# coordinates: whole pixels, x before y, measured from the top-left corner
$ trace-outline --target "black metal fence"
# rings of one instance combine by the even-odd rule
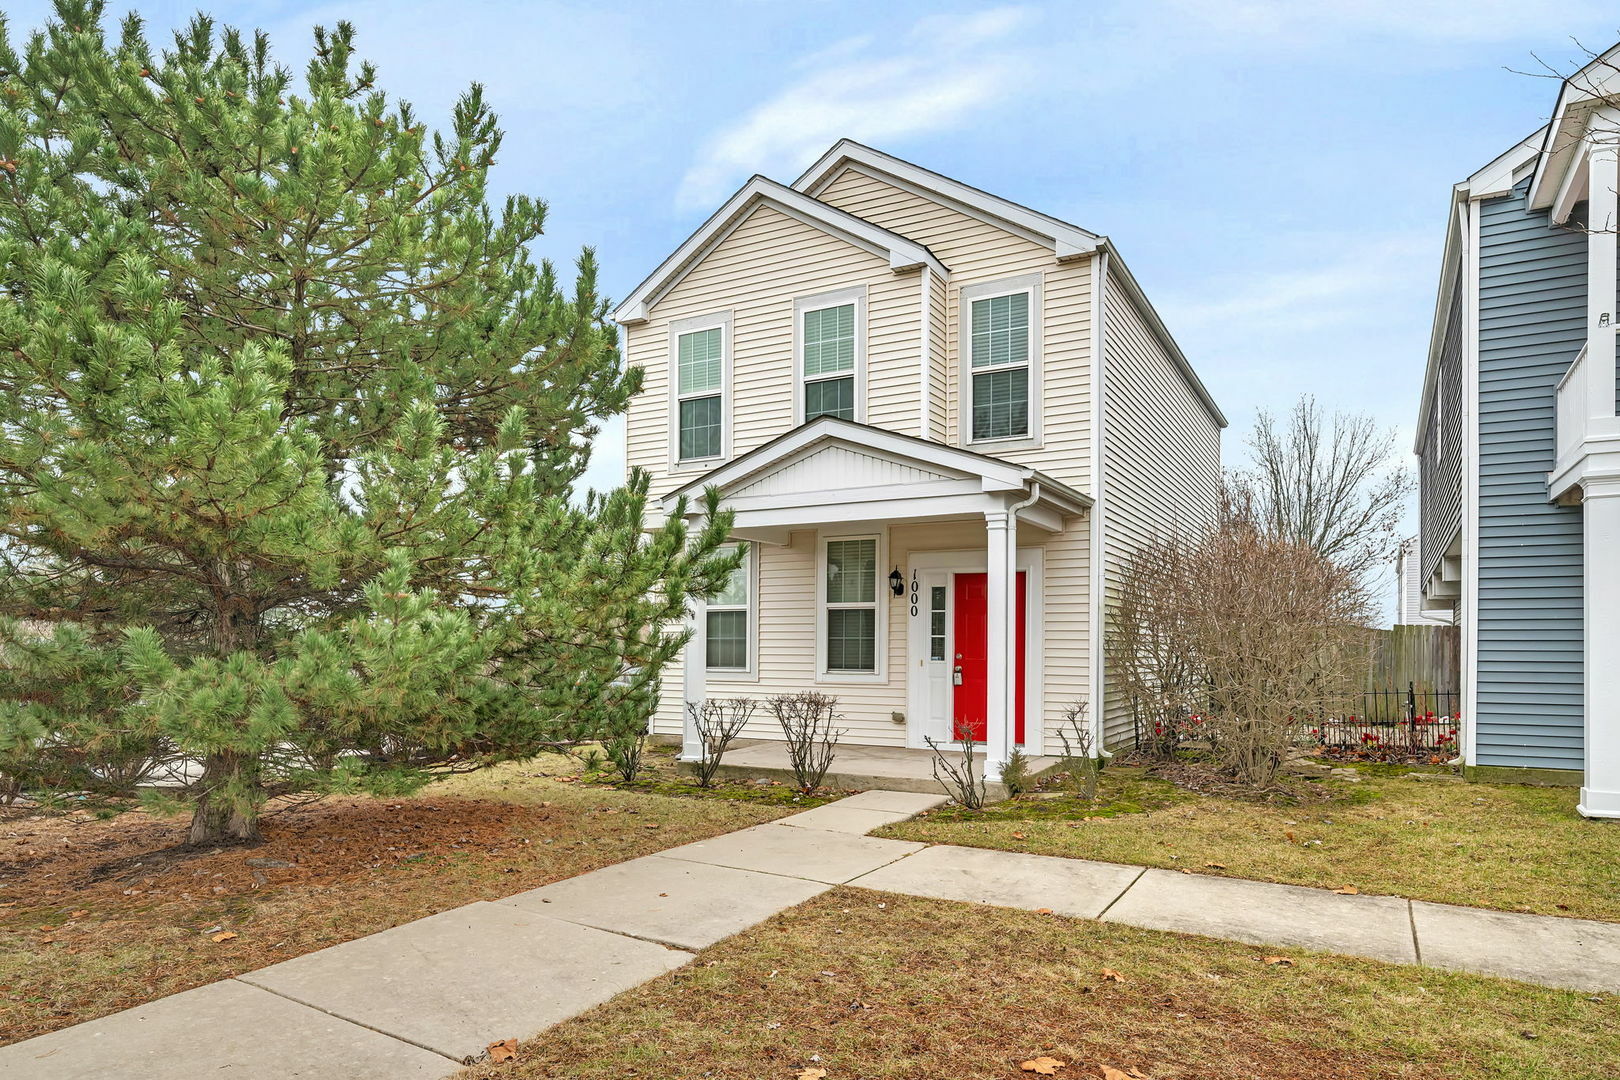
[[[1460,696],[1456,691],[1420,691],[1410,682],[1404,690],[1386,689],[1368,691],[1325,705],[1319,714],[1305,718],[1310,740],[1325,748],[1340,751],[1362,751],[1373,757],[1443,755],[1449,758],[1457,755],[1461,735]]]

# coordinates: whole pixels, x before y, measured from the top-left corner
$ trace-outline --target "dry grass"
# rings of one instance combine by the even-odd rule
[[[266,843],[248,848],[181,850],[186,822],[134,812],[109,821],[32,818],[0,823],[0,1043],[30,1037],[480,899],[495,899],[612,863],[772,819],[794,808],[716,798],[676,799],[568,782],[566,759],[547,758],[446,781],[419,797],[393,800],[333,799],[272,815],[265,823]],[[233,932],[237,937],[216,943],[208,931]],[[248,860],[273,860],[287,865],[252,865]]]
[[[1046,1054],[1066,1062],[1058,1077],[1100,1077],[1102,1064],[1161,1080],[1479,1080],[1483,1078],[1612,1080],[1620,1049],[1620,1010],[1614,1000],[1467,975],[1287,950],[1295,965],[1265,964],[1254,947],[1114,925],[841,888],[704,952],[698,962],[619,997],[522,1045],[516,1063],[468,1069],[458,1080],[787,1079],[807,1068],[823,1069],[827,1080],[927,1079],[1006,1080],[1027,1075],[1017,1063]],[[1103,978],[1104,968],[1119,972],[1123,982]]]
[[[1333,798],[1288,805],[1188,794],[1133,768],[1108,768],[1097,803],[1022,801],[1004,803],[979,814],[948,810],[885,829],[880,834],[902,838],[1170,868],[1319,887],[1355,886],[1361,891],[1514,911],[1620,921],[1620,829],[1615,823],[1586,820],[1575,815],[1576,792],[1571,789],[1399,779],[1387,768],[1365,770],[1362,782],[1323,781]]]

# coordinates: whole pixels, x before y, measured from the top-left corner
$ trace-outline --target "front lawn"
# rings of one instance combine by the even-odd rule
[[[599,867],[779,817],[796,809],[791,803],[731,798],[667,798],[577,781],[570,758],[545,757],[450,780],[405,799],[331,799],[273,813],[264,821],[265,843],[252,847],[192,850],[174,848],[185,836],[186,822],[135,812],[105,821],[85,817],[0,819],[0,1043],[20,1040],[481,899],[495,899]]]
[[[1555,990],[1501,980],[1292,950],[1250,946],[1026,912],[840,888],[707,950],[692,965],[653,981],[521,1045],[516,1062],[467,1070],[457,1080],[502,1080],[662,1078],[865,1080],[1003,1080],[1041,1075],[1019,1069],[1022,1062],[1051,1057],[1057,1078],[1146,1077],[1152,1080],[1484,1080],[1611,1080],[1620,1050],[1620,1003],[1611,997]]]
[[[1334,779],[1299,784],[1300,790],[1324,796],[1280,803],[1195,794],[1130,766],[1104,769],[1098,801],[1022,799],[997,804],[978,813],[951,808],[881,830],[879,835],[922,841],[1006,849],[1330,888],[1355,887],[1358,891],[1540,914],[1620,920],[1620,823],[1585,820],[1576,815],[1574,789],[1467,783],[1433,774],[1426,780],[1403,779],[1405,768],[1367,767],[1358,783]]]

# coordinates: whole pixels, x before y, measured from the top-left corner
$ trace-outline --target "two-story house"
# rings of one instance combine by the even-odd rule
[[[1221,414],[1107,238],[846,139],[790,186],[754,176],[617,308],[626,359],[646,373],[627,418],[628,465],[649,471],[666,510],[712,486],[721,492],[749,561],[724,593],[695,609],[684,667],[669,674],[654,731],[682,737],[689,758],[698,748],[684,704],[716,696],[754,698],[813,688],[837,696],[848,743],[919,748],[967,729],[984,745],[991,778],[1014,744],[1049,753],[1066,706],[1088,702],[1099,747],[1132,737],[1124,705],[1108,695],[1102,647],[1107,596],[1124,556],[1146,538],[1167,530],[1202,528],[1218,510]],[[781,737],[764,712],[748,737]]]
[[[1589,817],[1620,817],[1620,421],[1616,420],[1617,190],[1620,178],[1620,45],[1563,83],[1549,124],[1454,187],[1415,447],[1421,474],[1420,572],[1426,610],[1454,613],[1461,628],[1464,756],[1473,774],[1582,784],[1579,810]]]

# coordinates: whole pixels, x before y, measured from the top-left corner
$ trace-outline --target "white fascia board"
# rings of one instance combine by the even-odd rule
[[[1221,430],[1229,426],[1227,418],[1215,402],[1163,322],[1113,243],[1106,237],[1100,237],[1098,246],[1109,254],[1109,271],[1117,271],[1119,284],[1123,286],[1126,296],[1141,316],[1151,332],[1179,370],[1183,378]],[[1105,318],[1107,313],[1099,309],[1094,317]]]
[[[812,226],[888,259],[891,269],[899,272],[926,266],[945,280],[949,280],[949,270],[923,245],[759,175],[752,177],[641,283],[613,313],[613,319],[623,325],[646,321],[652,306],[700,262],[702,258],[757,206],[764,203]]]
[[[1552,205],[1555,191],[1561,184],[1568,165],[1567,160],[1584,130],[1585,116],[1594,102],[1610,100],[1620,95],[1620,43],[1609,48],[1562,82],[1550,124],[1545,129],[1535,175],[1530,188],[1528,205],[1534,209],[1545,209]]]
[[[1491,198],[1509,193],[1516,182],[1516,176],[1527,166],[1538,161],[1549,129],[1544,126],[1518,142],[1473,173],[1461,185],[1473,198]]]
[[[842,139],[793,183],[794,190],[816,195],[834,179],[846,164],[855,164],[891,176],[949,203],[955,208],[995,225],[1010,225],[1052,247],[1059,261],[1085,256],[1096,250],[1103,238],[1099,235],[849,139]]]

